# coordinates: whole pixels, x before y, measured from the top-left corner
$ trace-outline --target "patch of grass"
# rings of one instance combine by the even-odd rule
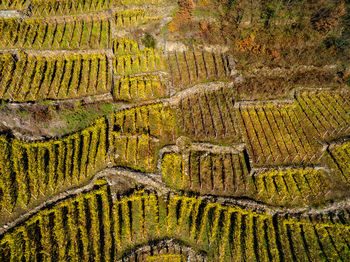
[[[0,109],[1,111],[6,110],[8,109],[6,105],[7,105],[6,101],[2,100],[0,100]]]
[[[59,127],[54,127],[50,130],[53,132],[60,135],[69,134],[83,129],[87,127],[92,124],[92,122],[99,118],[103,116],[108,116],[118,108],[118,105],[110,103],[98,105],[89,106],[85,106],[78,102],[73,109],[66,110],[58,116],[59,120],[65,124]]]
[[[171,23],[168,23],[164,25],[161,29],[160,34],[163,36],[165,36],[166,32],[167,34],[169,30],[169,24]]]
[[[118,107],[118,105],[116,104],[110,103],[106,103],[108,104],[102,104],[100,107],[101,112],[104,114],[108,114],[114,112]]]
[[[170,15],[171,17],[175,17],[178,11],[179,11],[179,7],[177,7],[173,9]]]
[[[41,99],[43,100],[39,100],[38,103],[39,105],[48,106],[52,106],[53,102],[49,100]]]
[[[99,117],[99,115],[94,109],[90,109],[80,108],[78,110],[68,111],[63,114],[60,118],[65,122],[66,126],[61,132],[65,133],[69,133],[86,128],[91,122]]]
[[[30,116],[29,112],[25,110],[18,109],[17,112],[17,114],[23,118],[25,120],[29,120]]]

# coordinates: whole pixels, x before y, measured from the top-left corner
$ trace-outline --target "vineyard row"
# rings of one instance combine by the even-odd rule
[[[24,10],[30,8],[30,11],[33,16],[60,16],[76,14],[90,12],[95,12],[107,10],[116,7],[131,5],[136,5],[136,6],[153,4],[151,5],[161,5],[163,2],[163,0],[0,0],[0,9],[12,9]]]
[[[113,131],[118,132],[125,134],[127,133],[132,135],[143,134],[156,138],[169,143],[175,140],[177,136],[176,123],[175,115],[169,106],[164,105],[161,103],[154,103],[156,104],[151,104],[139,106],[119,111],[114,114],[112,126],[113,126]]]
[[[185,134],[194,138],[195,139],[217,141],[240,141],[240,136],[236,119],[236,109],[234,108],[235,100],[234,102],[233,88],[222,88],[219,90],[214,92],[205,90],[201,93],[186,97],[180,100],[177,106],[178,126]]]
[[[328,198],[328,195],[335,185],[335,181],[342,182],[342,176],[333,176],[331,179],[328,173],[322,169],[307,168],[273,169],[255,170],[251,172],[249,157],[244,149],[236,153],[230,152],[214,152],[203,149],[176,150],[175,152],[166,152],[161,155],[161,170],[162,178],[167,186],[180,190],[200,193],[202,195],[208,194],[213,195],[248,197],[252,199],[273,205],[303,205],[317,201],[321,202]]]
[[[22,21],[18,19],[13,18],[9,19],[0,19],[0,34],[2,37],[0,40],[0,48],[16,48],[39,49],[88,49],[109,48],[111,45],[111,24],[110,20],[104,18],[97,20],[94,18],[80,21],[64,22],[48,22],[43,19],[28,19]]]
[[[115,100],[120,101],[126,101],[130,102],[143,101],[155,99],[160,99],[165,97],[169,94],[166,86],[159,75],[155,75],[147,74],[148,75],[122,77],[115,81],[113,92],[113,96]]]
[[[350,227],[327,217],[322,222],[316,221],[312,215],[305,219],[287,218],[282,216],[257,213],[230,205],[226,206],[216,203],[207,202],[199,198],[171,195],[166,199],[151,193],[136,192],[132,195],[118,200],[113,200],[109,188],[100,182],[100,188],[88,193],[82,194],[72,199],[63,201],[49,209],[42,210],[24,223],[2,237],[0,248],[0,257],[3,261],[14,260],[22,260],[26,261],[50,259],[54,261],[64,261],[68,258],[81,261],[109,261],[122,258],[124,253],[144,243],[165,238],[174,238],[189,244],[196,250],[203,251],[214,261],[300,261],[318,261],[325,260],[334,261],[338,259],[345,261],[349,260]]]
[[[40,197],[42,197],[54,194],[65,188],[80,185],[85,181],[92,177],[97,171],[106,167],[107,141],[107,121],[103,118],[98,120],[91,126],[82,131],[68,136],[64,138],[45,142],[26,142],[15,139],[9,139],[3,136],[0,137],[1,148],[0,157],[0,192],[1,190],[0,207],[2,213],[6,211],[10,213],[16,208],[25,208]]]
[[[115,17],[115,23],[117,28],[127,28],[139,26],[152,21],[158,20],[161,18],[157,17],[149,16],[145,11],[139,10],[127,10],[125,11],[120,11],[116,12]]]
[[[0,95],[2,99],[21,102],[30,101],[37,101],[43,99],[69,99],[92,95],[98,95],[103,93],[112,92],[115,100],[132,102],[143,101],[149,101],[168,97],[172,91],[168,78],[169,70],[168,61],[162,52],[149,48],[140,51],[137,43],[128,39],[116,39],[113,43],[113,51],[116,56],[112,59],[103,54],[96,54],[46,55],[29,55],[20,50],[16,54],[4,53],[0,55]],[[220,105],[226,107],[218,110],[221,116],[225,118],[225,112],[230,105]],[[228,133],[237,134],[237,130],[227,130],[225,125],[223,132]],[[219,54],[205,53],[205,56],[219,56]],[[222,102],[221,95],[213,106]],[[231,115],[231,124],[227,123],[227,128],[232,129],[232,117]],[[63,34],[70,32],[69,28],[65,29]],[[216,114],[216,107],[212,113]],[[233,96],[230,91],[228,95]],[[114,79],[112,87],[112,77]]]
[[[329,141],[334,140],[342,136],[346,136],[350,128],[350,116],[349,112],[350,108],[350,98],[348,93],[340,92],[320,92],[318,93],[304,92],[295,98],[298,104],[301,109],[308,120],[310,124],[315,130],[317,136],[324,140]]]
[[[2,99],[7,99],[13,101],[37,101],[41,99],[67,99],[100,94],[110,92],[111,82],[111,75],[109,69],[109,59],[104,55],[86,55],[54,56],[32,56],[20,52],[17,58],[9,54],[0,55],[0,95]]]
[[[22,9],[26,7],[30,1],[31,0],[0,0],[0,9]]]
[[[156,52],[151,49],[140,50],[137,42],[127,39],[116,39],[113,44],[113,51],[116,56],[115,67],[116,74],[134,74],[152,71],[158,71],[162,70],[170,73],[171,82],[173,87],[178,91],[199,83],[204,82],[222,80],[227,80],[230,78],[231,70],[230,58],[228,54],[209,52],[195,50],[191,51],[177,52],[171,52],[164,56],[161,52]],[[155,67],[150,68],[142,67],[142,64],[153,64],[155,60]]]
[[[154,49],[145,48],[145,50],[137,52],[138,53],[116,56],[114,60],[114,71],[116,75],[124,76],[143,73],[158,71],[166,71],[166,63],[163,56],[161,52]]]
[[[295,104],[289,105],[243,105],[239,107],[239,112],[238,117],[242,131],[254,162],[259,165],[284,165],[297,162],[302,163],[319,163],[322,156],[320,153],[321,146],[318,141],[330,141],[339,137],[346,136],[350,126],[350,120],[349,115],[350,105],[347,101],[348,95],[341,92],[322,91],[324,92],[313,93],[305,92],[296,96]]]
[[[174,87],[178,90],[182,90],[190,86],[203,82],[222,80],[226,80],[230,78],[231,73],[231,69],[230,60],[229,56],[225,54],[219,53],[208,52],[193,50],[194,51],[179,52],[169,53],[167,58],[168,62],[168,65],[171,77],[172,85]]]
[[[148,135],[144,134],[138,135],[122,134],[118,132],[112,132],[111,139],[112,153],[115,157],[114,161],[116,166],[128,167],[138,171],[147,172],[155,172],[157,159],[156,148],[159,142],[155,139],[153,139]]]
[[[127,38],[118,38],[120,39],[116,39],[113,43],[113,52],[116,56],[119,55],[137,54],[138,53],[141,51],[137,42]]]
[[[342,177],[343,182],[350,183],[350,160],[349,162],[350,156],[350,141],[347,141],[342,144],[338,145],[331,146],[331,147],[328,151],[328,163],[337,173],[339,175]]]
[[[114,166],[125,166],[137,170],[145,172],[157,172],[157,167],[158,153],[162,146],[169,143],[174,142],[177,137],[176,119],[169,107],[158,103],[144,106],[140,106],[133,108],[120,111],[114,115],[112,126],[111,141],[111,153],[114,159]]]

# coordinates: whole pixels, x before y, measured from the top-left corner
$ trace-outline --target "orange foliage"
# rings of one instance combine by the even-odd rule
[[[251,52],[255,54],[260,54],[265,52],[265,45],[262,45],[255,42],[255,35],[252,33],[247,37],[237,42],[236,42],[235,46],[237,51],[245,53],[246,52]]]
[[[179,27],[183,24],[187,23],[191,20],[192,16],[192,11],[194,10],[195,6],[194,2],[191,0],[179,0],[178,3],[179,7],[179,11],[177,12],[175,16],[171,22],[168,26],[169,30],[173,32],[178,31]]]

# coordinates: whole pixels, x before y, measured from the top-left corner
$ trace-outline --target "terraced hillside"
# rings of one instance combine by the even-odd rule
[[[298,261],[350,261],[350,78],[348,45],[350,6],[346,1],[258,1],[194,0],[171,1],[167,0],[0,0],[0,261]]]

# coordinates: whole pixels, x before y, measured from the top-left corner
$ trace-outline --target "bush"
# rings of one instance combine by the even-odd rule
[[[334,47],[335,50],[339,52],[342,52],[348,47],[349,43],[346,38],[340,37],[327,37],[323,42],[328,49]]]
[[[155,48],[156,46],[156,41],[155,39],[151,34],[147,33],[146,34],[142,40],[143,45],[147,48]]]

